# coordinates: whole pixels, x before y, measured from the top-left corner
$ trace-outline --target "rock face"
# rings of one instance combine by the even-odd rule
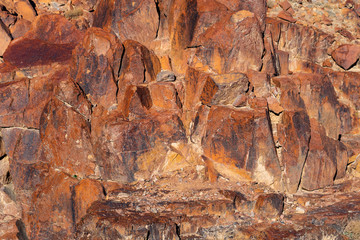
[[[345,3],[300,1],[228,0],[94,0],[90,1],[0,0],[0,239],[320,239],[346,239],[360,234],[356,227],[356,219],[360,217],[359,200],[360,152],[359,41],[359,3],[351,1]]]

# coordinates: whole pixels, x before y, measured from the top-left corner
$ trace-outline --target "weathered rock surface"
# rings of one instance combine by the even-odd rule
[[[360,154],[359,39],[359,4],[355,1],[297,1],[249,0],[241,1],[219,0],[109,0],[74,1],[56,0],[0,0],[0,239],[308,239],[350,239],[360,235],[357,220],[360,216],[359,201]]]

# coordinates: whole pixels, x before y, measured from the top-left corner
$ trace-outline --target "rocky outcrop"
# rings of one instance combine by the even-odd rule
[[[353,26],[360,22],[357,3],[349,1],[342,5],[331,2],[327,6],[309,1],[156,0],[118,1],[26,1],[0,0],[0,239],[9,239],[301,239],[335,237],[360,234],[353,227],[360,214],[358,207],[358,178],[360,174],[360,144],[358,39],[360,34]],[[306,11],[324,11],[329,9],[321,20],[308,13],[304,18],[299,17]],[[355,23],[347,29],[343,25],[350,19]],[[344,17],[343,22],[336,22],[336,17]]]

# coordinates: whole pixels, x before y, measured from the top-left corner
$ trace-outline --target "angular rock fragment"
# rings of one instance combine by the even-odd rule
[[[245,171],[249,171],[255,180],[269,184],[274,184],[279,187],[280,168],[273,141],[267,116],[265,110],[236,110],[229,107],[221,107],[213,106],[210,110],[205,134],[202,141],[205,156],[214,161],[220,167],[215,169],[226,177],[236,181],[246,177]],[[221,169],[220,166],[225,166]]]
[[[158,168],[165,157],[167,150],[167,145],[173,142],[183,141],[185,138],[185,133],[184,128],[180,119],[176,114],[171,113],[149,116],[142,119],[135,119],[129,122],[117,119],[105,118],[92,122],[92,138],[94,145],[95,154],[103,179],[115,180],[124,183],[148,177],[152,172]],[[140,174],[135,173],[140,170]]]
[[[278,15],[278,17],[282,19],[291,23],[295,23],[296,21],[289,12],[281,11]]]
[[[360,47],[359,45],[355,45],[345,44],[347,45],[342,45],[335,50],[333,51],[331,55],[337,64],[341,67],[346,70],[350,69],[357,61],[360,55]]]
[[[23,123],[23,113],[29,101],[29,97],[28,88],[29,82],[25,79],[9,83],[4,83],[0,84],[0,100],[2,104],[0,106],[0,127],[13,126],[21,126]]]
[[[4,53],[10,43],[12,39],[10,33],[8,29],[0,19],[0,56],[3,56]]]
[[[289,63],[289,70],[293,72],[300,72],[305,69],[299,63],[303,62],[308,63],[320,63],[327,59],[328,55],[327,51],[328,49],[334,41],[334,37],[320,30],[309,27],[274,19],[269,19],[268,21],[269,27],[273,33],[273,37],[274,41],[278,43],[277,46],[279,50],[287,52],[289,55],[289,59],[293,59]]]
[[[325,130],[314,121],[312,121],[312,126],[311,138],[309,146],[309,151],[303,171],[301,183],[302,188],[309,190],[313,190],[321,188],[327,186],[332,185],[337,169],[336,155],[329,156],[330,151],[334,152],[334,150],[329,150],[335,147],[330,145],[329,140],[325,135]]]
[[[11,34],[14,40],[15,39],[23,36],[30,30],[31,26],[31,22],[27,20],[23,19],[21,19],[17,21],[10,29]]]
[[[48,43],[44,41],[37,39],[19,38],[11,42],[11,43],[4,53],[4,60],[19,68],[23,68],[33,66],[42,65],[46,65],[57,62],[63,63],[69,61],[71,58],[72,53],[73,45],[69,44],[56,44]]]
[[[218,88],[216,92],[211,101],[211,105],[230,105],[234,103],[236,98],[241,95],[246,93],[249,88],[249,81],[246,75],[241,73],[230,73],[232,74],[212,75],[212,76]]]
[[[176,80],[176,77],[174,73],[170,71],[161,71],[161,72],[157,74],[156,79],[156,81],[161,82],[172,82]]]
[[[281,194],[272,193],[274,194],[268,194],[260,195],[257,199],[254,210],[254,213],[262,217],[268,218],[270,219],[279,217],[282,214],[284,206],[284,196]]]
[[[32,6],[28,0],[18,0],[20,1],[15,1],[15,6],[14,4],[17,13],[23,17],[24,19],[32,22],[35,19],[36,13],[35,9]]]

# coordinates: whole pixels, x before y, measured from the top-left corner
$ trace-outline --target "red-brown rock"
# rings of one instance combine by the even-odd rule
[[[282,214],[284,206],[284,196],[281,194],[272,193],[274,194],[267,194],[261,195],[257,198],[256,203],[254,209],[254,213],[259,216],[262,217],[270,219],[276,218],[280,216]]]
[[[15,1],[14,5],[17,13],[22,16],[25,20],[32,21],[33,21],[36,15],[35,9],[32,6],[28,0],[18,0],[20,1]]]
[[[213,96],[217,93],[218,87],[214,80],[210,75],[200,71],[194,69],[189,67],[186,72],[184,88],[185,88],[185,92],[183,108],[184,112],[182,119],[188,135],[191,130],[191,125],[195,120],[196,112],[192,110],[197,108],[202,104],[208,105],[212,102]]]
[[[33,23],[30,31],[27,32],[24,36],[13,41],[4,54],[4,60],[19,68],[41,65],[49,65],[56,62],[64,63],[71,59],[72,51],[76,44],[82,37],[82,33],[63,17],[58,15],[41,15]]]
[[[233,180],[244,178],[243,174],[243,170],[249,171],[254,179],[260,182],[265,182],[268,184],[273,184],[279,187],[280,168],[273,140],[271,136],[270,127],[267,114],[265,110],[238,110],[227,107],[221,107],[213,106],[210,110],[205,134],[202,143],[204,149],[204,153],[208,158],[222,166],[229,169],[227,173],[222,169],[217,169],[220,174],[224,174],[224,176]]]
[[[70,44],[74,46],[83,38],[83,33],[80,31],[70,22],[64,17],[60,15],[54,14],[48,14],[38,16],[32,24],[30,31],[26,33],[25,37],[31,39],[39,39],[49,43],[58,44]]]
[[[117,91],[116,78],[119,71],[122,52],[123,52],[123,48],[119,40],[114,35],[97,28],[90,28],[87,32],[82,42],[75,48],[73,56],[73,64],[71,70],[71,76],[79,85],[92,104],[96,106],[99,105],[108,109],[116,107],[117,103],[116,95]]]
[[[337,169],[337,165],[335,156],[329,156],[327,152],[330,151],[331,145],[327,150],[327,142],[328,138],[325,136],[325,132],[323,128],[316,123],[316,121],[312,121],[311,128],[311,138],[309,146],[310,149],[307,157],[303,172],[301,183],[302,188],[309,190],[313,190],[321,188],[327,186],[332,185]]]
[[[0,100],[2,104],[0,106],[0,126],[4,127],[8,126],[21,126],[23,123],[23,113],[29,101],[29,97],[28,88],[29,82],[25,79],[19,81],[8,83],[4,83],[0,84]]]
[[[56,44],[48,43],[44,41],[37,39],[20,38],[11,42],[11,45],[7,49],[4,54],[4,61],[8,62],[17,67],[21,68],[33,66],[49,64],[57,62],[63,63],[69,61],[71,57],[73,46],[72,44]]]
[[[104,191],[102,186],[98,181],[89,179],[83,179],[85,180],[81,180],[78,184],[73,187],[73,191],[72,200],[74,205],[75,213],[75,222],[77,222],[81,220],[86,214],[87,209],[90,207],[93,202],[100,200],[104,197]]]
[[[185,137],[185,132],[181,120],[177,115],[171,114],[164,114],[160,115],[149,116],[143,119],[135,119],[129,122],[110,118],[101,120],[101,119],[92,122],[92,139],[94,143],[94,147],[97,161],[100,167],[100,171],[103,179],[115,180],[124,183],[147,177],[159,166],[164,159],[166,152],[167,145],[173,142],[183,141]],[[141,174],[138,176],[136,171],[140,171]]]
[[[12,40],[11,35],[9,30],[3,23],[0,18],[0,21],[0,52],[0,56],[3,56],[4,53],[11,41]]]
[[[156,38],[159,24],[159,16],[157,10],[156,2],[149,0],[137,0],[132,2],[124,1],[125,0],[119,1],[112,0],[110,1],[104,0],[99,3],[95,12],[93,26],[106,29],[111,30],[123,41],[127,39],[135,40],[148,47],[152,41]]]
[[[54,239],[65,238],[69,238],[74,231],[75,230],[74,213],[71,187],[76,184],[78,180],[61,172],[52,172],[52,176],[46,181],[43,184],[33,195],[31,211],[36,213],[29,216],[29,225],[30,231],[28,236],[33,239],[39,239],[50,238]]]
[[[360,55],[360,46],[358,45],[353,45],[345,44],[347,45],[342,45],[332,52],[332,56],[336,63],[341,67],[346,70],[350,69],[357,61]]]
[[[254,13],[260,23],[262,31],[264,31],[265,27],[266,9],[267,9],[266,5],[266,1],[262,0],[249,0],[239,1],[235,2],[231,0],[217,0],[217,2],[219,2],[223,4],[230,9],[230,10],[235,12],[241,10],[246,10]]]
[[[300,110],[298,111],[285,111],[282,115],[282,119],[281,123],[278,127],[279,142],[281,146],[281,154],[280,161],[284,168],[284,180],[287,191],[293,193],[297,191],[299,185],[304,164],[308,155],[311,130],[309,118],[305,110]]]
[[[309,27],[274,19],[268,19],[269,28],[272,33],[273,38],[279,50],[284,51],[289,53],[289,59],[293,59],[289,63],[289,71],[296,72],[304,70],[298,63],[304,61],[307,63],[321,63],[328,58],[327,50],[331,45],[334,41],[334,37],[319,30]]]
[[[41,140],[45,150],[46,157],[52,166],[72,176],[86,177],[96,175],[95,169],[96,167],[95,161],[96,161],[93,151],[92,144],[90,138],[90,123],[72,107],[65,104],[57,99],[52,99],[46,106],[42,114],[40,122],[40,128]]]
[[[290,13],[285,11],[281,11],[278,15],[278,17],[282,19],[291,23],[295,23],[296,22],[296,18],[295,20]]]
[[[31,22],[24,19],[21,19],[17,21],[10,29],[11,34],[14,40],[15,39],[23,36],[30,30],[31,26]]]
[[[211,70],[218,74],[240,72],[245,72],[250,69],[258,71],[262,65],[262,60],[261,58],[264,50],[261,29],[258,21],[254,14],[245,10],[244,10],[228,15],[220,21],[209,28],[192,44],[202,46],[196,49],[196,59],[199,63],[194,62],[191,64],[195,66],[200,63],[204,66],[208,66]]]

